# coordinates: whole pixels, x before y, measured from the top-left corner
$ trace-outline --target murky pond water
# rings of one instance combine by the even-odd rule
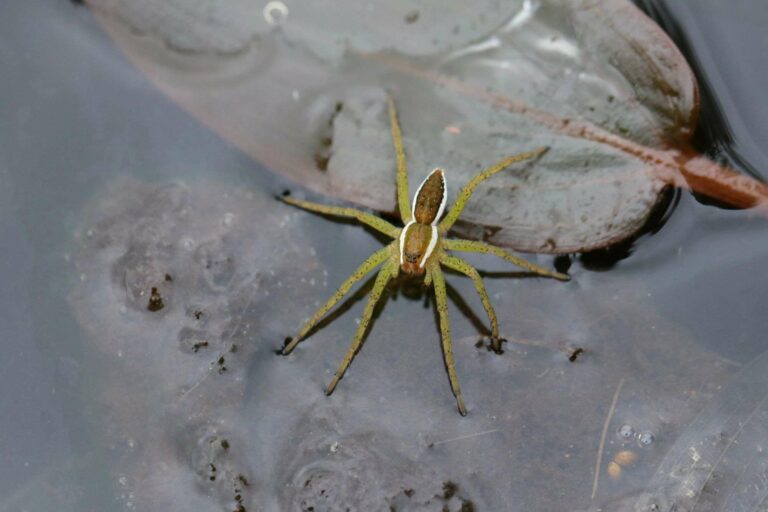
[[[470,412],[464,419],[457,414],[441,357],[437,326],[427,290],[405,280],[392,285],[365,344],[332,398],[322,392],[349,344],[363,306],[363,293],[354,294],[333,319],[285,358],[274,352],[381,241],[360,227],[315,216],[278,202],[272,197],[287,187],[311,196],[223,141],[169,100],[130,65],[99,28],[89,10],[68,3],[31,0],[6,6],[0,20],[0,113],[0,260],[3,356],[0,366],[0,511],[155,510],[513,510],[698,510],[764,510],[767,495],[766,404],[768,393],[764,305],[768,288],[762,264],[768,256],[768,219],[760,212],[721,209],[703,204],[687,192],[676,192],[657,230],[638,239],[625,259],[617,251],[557,260],[573,277],[569,284],[519,275],[504,264],[481,256],[467,258],[486,272],[486,283],[508,342],[501,356],[488,351],[483,309],[469,280],[449,274],[457,368]],[[697,24],[725,15],[713,1],[696,13],[671,13],[699,61],[714,96],[730,100],[709,126],[731,126],[703,149],[720,151],[732,164],[760,170],[767,159],[745,134],[764,132],[768,115],[759,102],[766,69],[745,80],[733,81],[729,48],[697,39]],[[755,45],[748,31],[732,30],[733,40]],[[532,261],[552,267],[554,257],[530,255]]]

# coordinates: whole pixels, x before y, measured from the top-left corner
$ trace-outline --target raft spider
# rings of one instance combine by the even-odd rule
[[[477,270],[464,260],[447,251],[460,251],[493,254],[533,273],[566,281],[569,276],[534,265],[500,248],[483,242],[444,238],[459,216],[475,188],[483,181],[514,163],[538,157],[549,148],[541,148],[509,157],[482,171],[460,190],[456,201],[441,221],[446,203],[446,179],[442,169],[434,169],[420,185],[414,197],[413,208],[409,204],[409,191],[406,161],[396,109],[392,98],[388,96],[388,111],[397,166],[397,196],[399,211],[404,227],[399,228],[378,217],[353,208],[329,206],[286,197],[279,198],[287,203],[311,211],[328,215],[352,218],[394,239],[389,245],[377,251],[361,264],[302,328],[298,334],[285,345],[281,354],[288,355],[329,310],[335,306],[356,282],[381,265],[352,343],[325,392],[327,396],[332,393],[360,348],[374,309],[390,279],[397,277],[400,271],[415,276],[423,276],[426,286],[433,285],[439,318],[443,354],[451,386],[460,414],[467,414],[456,373],[449,328],[446,288],[441,265],[468,276],[474,284],[491,324],[491,341],[493,350],[499,354],[502,340],[499,335],[497,318],[481,277]]]

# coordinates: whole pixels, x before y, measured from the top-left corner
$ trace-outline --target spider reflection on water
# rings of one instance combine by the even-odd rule
[[[331,395],[361,346],[375,307],[389,281],[398,276],[400,271],[413,276],[422,276],[426,285],[433,286],[439,319],[443,354],[451,386],[461,415],[467,414],[456,373],[449,326],[446,286],[441,265],[466,275],[472,280],[491,323],[491,342],[493,350],[500,353],[501,339],[499,335],[497,318],[480,275],[474,267],[449,251],[475,252],[493,254],[533,273],[566,281],[569,276],[537,266],[513,255],[503,249],[484,242],[445,238],[446,234],[458,218],[474,190],[480,183],[514,163],[535,158],[546,152],[548,148],[541,148],[509,157],[482,171],[460,190],[455,202],[441,221],[446,203],[446,181],[443,169],[434,169],[417,189],[412,208],[408,197],[409,188],[405,155],[395,106],[391,96],[388,100],[388,110],[397,165],[397,196],[399,212],[405,227],[399,228],[381,218],[353,208],[331,206],[285,197],[279,198],[287,203],[311,211],[328,215],[352,218],[393,239],[391,243],[376,252],[365,260],[285,346],[282,351],[283,356],[290,354],[296,346],[323,317],[332,308],[348,293],[352,286],[377,267],[381,265],[352,343],[326,391],[326,395]]]

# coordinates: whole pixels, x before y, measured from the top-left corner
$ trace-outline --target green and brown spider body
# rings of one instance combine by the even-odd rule
[[[545,148],[509,157],[481,172],[460,190],[456,201],[441,221],[448,196],[444,170],[436,169],[424,180],[415,194],[412,209],[409,203],[407,170],[400,129],[393,100],[389,98],[388,103],[391,128],[397,163],[397,186],[398,208],[405,227],[399,228],[380,218],[356,209],[330,206],[284,197],[283,201],[302,208],[324,214],[354,218],[393,239],[390,244],[374,253],[349,277],[282,350],[283,355],[288,355],[329,310],[333,308],[352,287],[376,267],[381,266],[352,343],[326,391],[327,396],[331,394],[359,349],[376,305],[389,281],[402,271],[407,274],[424,277],[425,284],[433,286],[440,324],[442,347],[449,378],[459,411],[463,416],[467,413],[455,369],[449,325],[446,288],[441,265],[465,275],[472,279],[491,324],[491,337],[494,350],[500,352],[500,340],[497,319],[480,275],[477,270],[464,260],[450,253],[452,251],[476,252],[493,254],[534,273],[567,281],[568,276],[539,267],[519,258],[500,248],[483,242],[444,238],[457,219],[478,184],[514,163],[538,157],[545,152]]]
[[[422,183],[415,195],[412,212],[412,219],[403,227],[399,240],[400,269],[410,275],[424,275],[426,264],[434,253],[440,239],[437,222],[442,214],[446,203],[447,196],[446,183],[444,173],[441,169],[435,169]]]

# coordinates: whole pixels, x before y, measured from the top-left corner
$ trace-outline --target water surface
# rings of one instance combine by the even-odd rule
[[[768,254],[768,226],[763,214],[715,208],[680,192],[660,230],[637,239],[627,258],[572,257],[569,283],[510,275],[507,265],[480,256],[468,259],[490,274],[486,282],[508,342],[499,357],[483,346],[483,310],[469,281],[453,274],[451,317],[458,371],[471,414],[457,415],[440,354],[437,327],[424,289],[405,282],[393,287],[362,350],[332,398],[321,393],[351,340],[364,301],[357,295],[340,315],[284,359],[273,352],[381,241],[359,227],[314,216],[275,202],[272,196],[286,188],[309,194],[248,158],[197,123],[131,67],[98,28],[87,8],[35,0],[11,5],[0,20],[2,77],[4,123],[0,124],[0,265],[4,352],[0,409],[0,510],[340,510],[599,510],[651,510],[651,504],[690,510],[759,510],[767,491],[749,479],[765,475],[765,455],[745,450],[763,441],[764,354],[766,280],[761,264]],[[721,115],[763,131],[765,118],[751,107],[762,95],[758,76],[733,94],[728,81],[711,83],[713,95],[732,94]],[[764,160],[743,141],[739,155],[759,170]],[[149,309],[152,286],[162,298],[162,308]],[[593,500],[594,473],[601,445],[600,473]],[[552,256],[529,256],[541,265],[554,265]],[[737,142],[745,140],[735,121],[731,133]],[[722,59],[701,60],[703,73]],[[733,31],[734,38],[749,40],[749,31]],[[575,347],[584,351],[570,362]]]

